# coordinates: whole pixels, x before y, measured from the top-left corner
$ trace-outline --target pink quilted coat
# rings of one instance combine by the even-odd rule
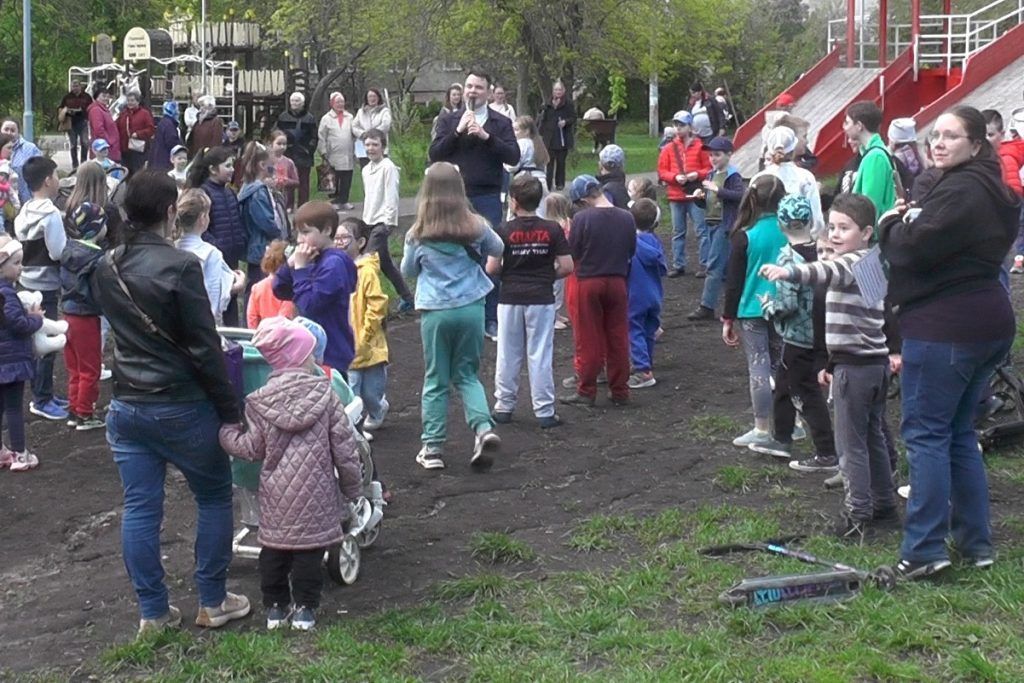
[[[253,461],[263,460],[259,490],[260,514],[259,542],[264,546],[281,549],[313,549],[338,543],[343,539],[342,523],[348,514],[342,498],[353,501],[361,494],[360,464],[351,427],[340,398],[332,391],[328,379],[295,369],[272,372],[265,386],[247,396],[245,414],[249,427],[246,432],[241,425],[223,425],[220,431],[220,443],[230,455]]]

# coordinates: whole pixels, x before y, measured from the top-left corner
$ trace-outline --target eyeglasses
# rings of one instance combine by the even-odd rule
[[[940,140],[944,142],[949,143],[970,137],[968,135],[951,133],[947,131],[931,131],[927,137],[929,143],[934,144],[940,141]]]
[[[341,235],[334,238],[334,243],[341,245],[347,245],[351,243],[354,238],[350,235]]]

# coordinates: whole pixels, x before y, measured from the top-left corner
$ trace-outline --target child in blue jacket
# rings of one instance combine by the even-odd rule
[[[659,329],[663,295],[662,279],[667,273],[667,264],[661,242],[654,232],[657,225],[658,209],[656,203],[649,199],[641,198],[633,203],[630,209],[637,227],[637,240],[628,280],[628,307],[631,361],[633,372],[628,381],[629,389],[647,388],[656,384],[652,369],[656,336]]]
[[[265,276],[260,267],[268,245],[273,239],[286,239],[277,223],[273,198],[269,184],[273,171],[269,163],[269,153],[264,146],[256,142],[250,142],[246,147],[240,163],[242,186],[238,196],[242,219],[245,226],[248,242],[246,257],[248,278],[245,290],[246,311],[251,288]]]

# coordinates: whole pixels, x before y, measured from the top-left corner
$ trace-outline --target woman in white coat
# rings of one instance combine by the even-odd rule
[[[334,171],[335,193],[330,199],[334,204],[345,210],[350,210],[354,207],[349,201],[355,159],[354,116],[345,109],[345,98],[341,92],[333,92],[330,97],[331,108],[320,120],[318,131],[318,152]]]
[[[392,116],[389,108],[385,103],[380,91],[375,88],[370,88],[364,98],[364,104],[356,113],[352,129],[356,142],[356,156],[361,167],[365,167],[369,161],[364,147],[361,142],[363,134],[368,130],[375,129],[384,133],[385,137],[389,137],[390,128],[392,123]]]

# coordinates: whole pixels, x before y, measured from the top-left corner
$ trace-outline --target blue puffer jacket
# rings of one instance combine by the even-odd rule
[[[241,209],[243,221],[247,231],[248,245],[246,261],[251,264],[259,264],[263,258],[267,245],[270,241],[281,237],[281,232],[276,222],[273,202],[269,188],[263,182],[257,181],[244,184],[240,192],[238,199]]]
[[[225,185],[221,185],[209,179],[203,183],[202,188],[211,199],[210,222],[209,229],[203,234],[203,239],[217,247],[223,254],[225,262],[233,269],[237,268],[237,264],[247,256],[248,234],[242,219],[240,206],[234,191]]]
[[[18,297],[13,284],[4,279],[0,279],[0,347],[0,384],[31,380],[34,373],[34,364],[32,336],[44,324],[41,317],[28,315]]]

